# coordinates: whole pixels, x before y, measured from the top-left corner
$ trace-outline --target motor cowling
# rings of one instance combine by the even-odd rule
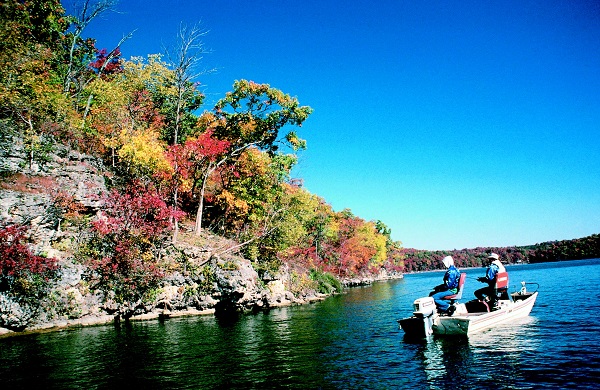
[[[434,299],[431,297],[422,297],[424,298],[419,298],[415,300],[413,304],[414,310],[413,314],[417,317],[421,318],[425,317],[429,317],[437,311]]]
[[[433,333],[432,328],[434,321],[438,317],[435,303],[433,298],[429,297],[423,297],[414,301],[413,305],[414,309],[413,316],[409,318],[405,318],[398,321],[401,327],[409,337],[426,337]]]

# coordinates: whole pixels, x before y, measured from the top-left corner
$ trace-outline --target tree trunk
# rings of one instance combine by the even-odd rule
[[[202,226],[203,204],[205,189],[207,175],[206,175],[203,180],[200,195],[199,203],[196,215],[195,231],[195,235],[199,237]]]
[[[178,221],[175,217],[174,222],[174,231],[172,241],[173,244],[176,244],[178,237],[179,228],[178,225]],[[174,207],[177,208],[178,193],[178,189],[176,187],[174,195]]]

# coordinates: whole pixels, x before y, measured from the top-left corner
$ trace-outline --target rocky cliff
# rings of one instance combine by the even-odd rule
[[[102,207],[101,196],[106,190],[106,171],[100,160],[58,144],[44,156],[43,163],[31,162],[20,139],[5,138],[0,146],[0,227],[15,224],[28,225],[30,246],[35,254],[59,259],[60,277],[34,313],[0,292],[0,334],[14,330],[34,330],[68,326],[111,322],[115,320],[114,302],[93,289],[83,278],[87,268],[75,260],[78,245],[84,242],[88,233],[85,221],[93,218]],[[227,246],[232,247],[236,244],[204,232],[200,237],[187,230],[183,226],[178,243],[167,245],[162,249],[162,255],[186,266],[169,271],[152,302],[134,308],[133,320],[177,315],[209,313],[228,310],[245,311],[307,302],[324,297],[312,291],[290,293],[290,276],[285,268],[269,280],[260,280],[251,262],[234,253],[219,255]],[[67,218],[56,207],[57,199],[69,200],[84,218],[78,222]]]

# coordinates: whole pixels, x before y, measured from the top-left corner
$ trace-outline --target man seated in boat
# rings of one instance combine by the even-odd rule
[[[450,307],[449,301],[443,299],[446,297],[456,294],[458,291],[460,276],[460,271],[454,266],[454,262],[452,256],[446,256],[442,261],[446,268],[448,268],[443,278],[443,283],[435,287],[433,291],[429,294],[434,300],[439,313],[445,313],[451,315],[448,311]]]
[[[497,294],[495,286],[498,273],[506,272],[505,268],[499,259],[499,255],[495,253],[492,253],[487,257],[488,265],[485,276],[477,278],[478,281],[489,284],[487,286],[479,289],[474,292],[475,296],[481,301],[489,301],[489,307],[493,308],[496,302]]]

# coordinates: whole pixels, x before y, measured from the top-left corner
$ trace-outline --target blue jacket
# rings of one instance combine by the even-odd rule
[[[449,291],[452,291],[453,293],[457,293],[458,291],[459,282],[460,278],[460,271],[453,265],[451,265],[444,275],[444,282],[446,285]]]
[[[486,272],[486,277],[487,281],[489,284],[494,283],[495,279],[496,276],[499,270],[499,268],[496,264],[492,263],[488,268]]]

